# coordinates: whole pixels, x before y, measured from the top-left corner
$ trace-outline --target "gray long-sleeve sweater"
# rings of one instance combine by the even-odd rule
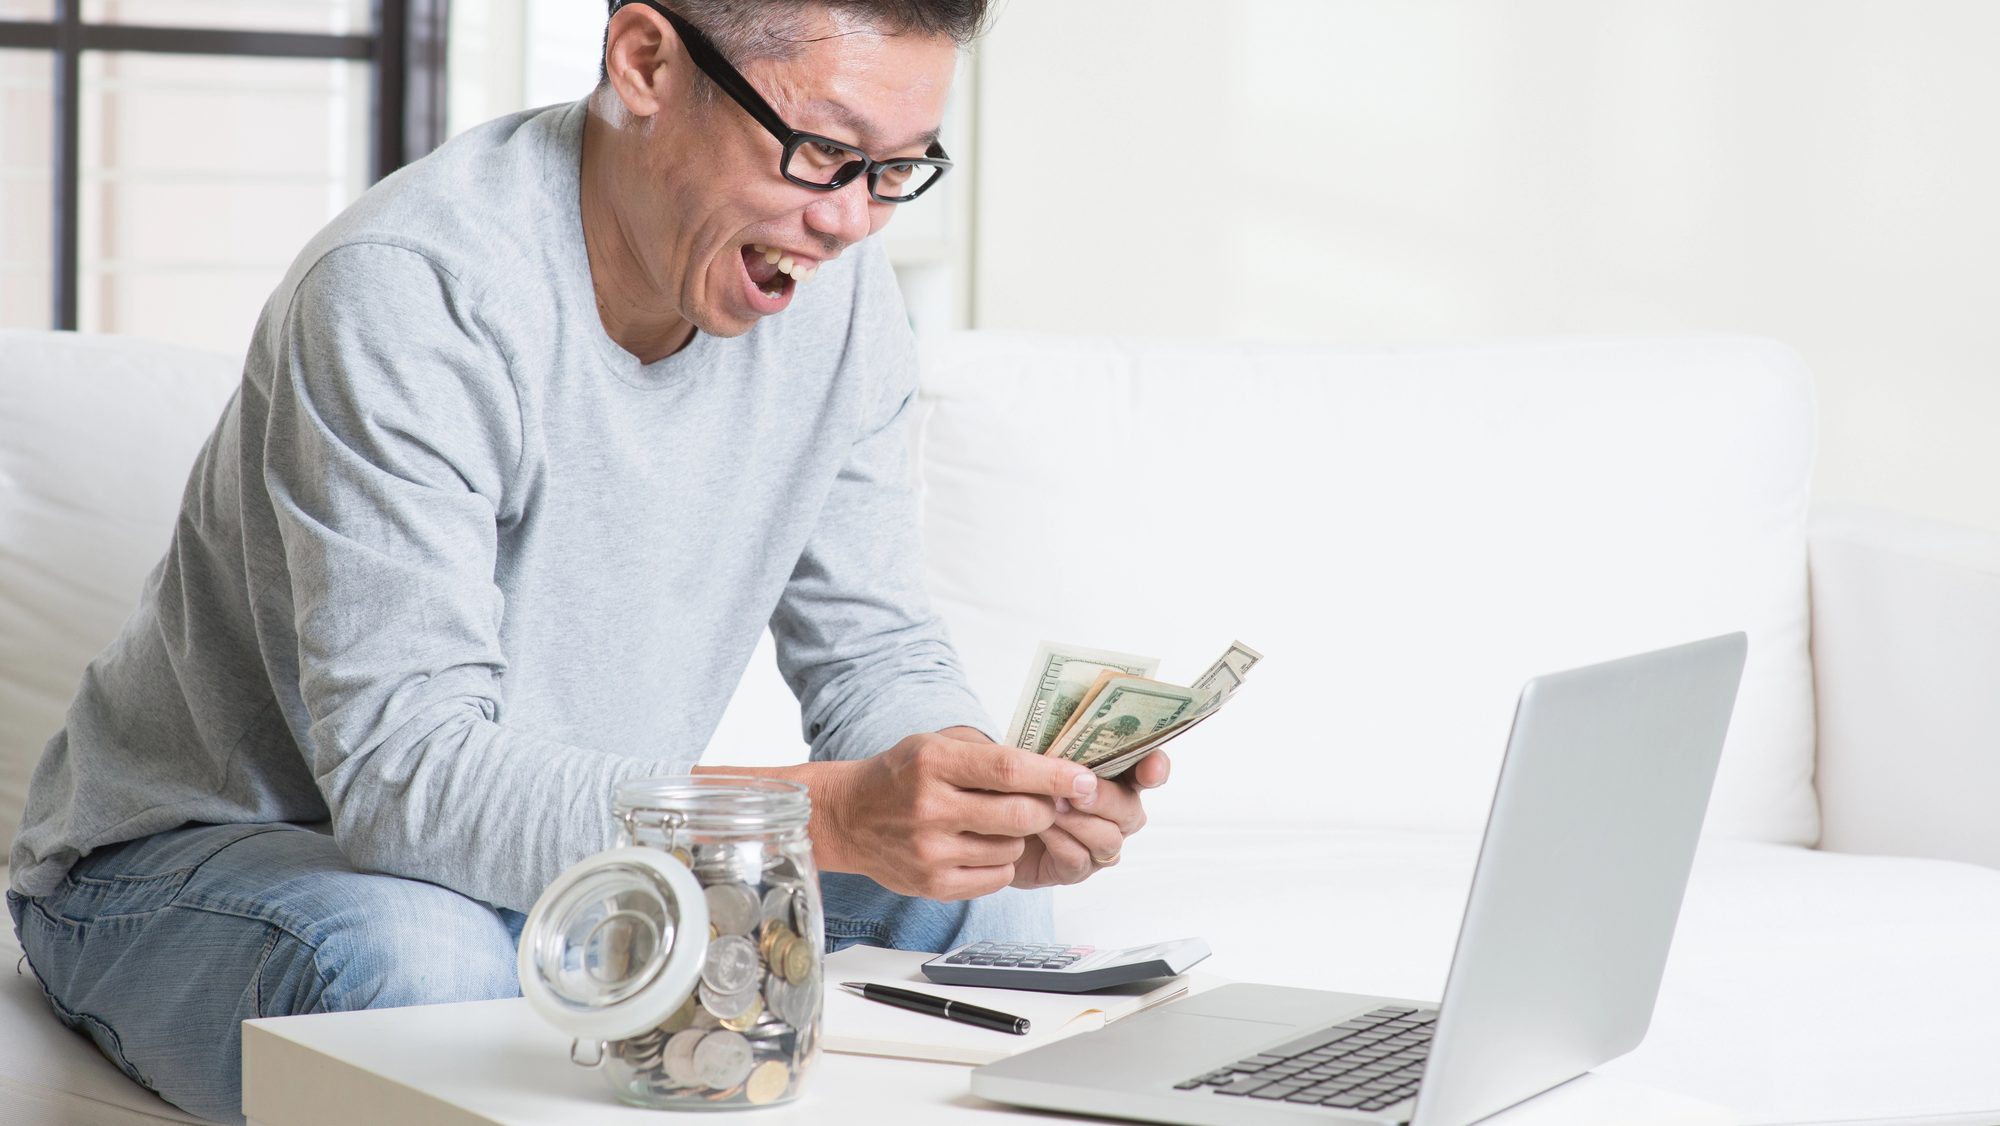
[[[966,723],[991,730],[924,598],[904,431],[915,388],[914,346],[892,274],[874,239],[856,246],[799,289],[790,308],[734,340],[699,334],[678,355],[643,365],[606,336],[594,307],[578,201],[583,108],[577,104],[503,118],[466,134],[374,188],[310,242],[264,308],[238,389],[193,469],[172,543],[117,640],[91,664],[65,722],[40,761],[10,863],[17,890],[44,895],[89,850],[192,822],[325,821],[359,867],[436,882],[494,904],[523,910],[561,867],[610,843],[610,791],[629,778],[684,769],[698,760],[766,624],[772,628],[814,758],[862,758],[912,733]]]

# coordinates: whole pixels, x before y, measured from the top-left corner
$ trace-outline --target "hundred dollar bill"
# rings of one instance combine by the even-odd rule
[[[1175,725],[1207,699],[1209,695],[1142,677],[1118,677],[1105,684],[1084,712],[1048,753],[1088,766],[1114,757],[1125,749]]]
[[[1008,744],[1039,753],[1045,753],[1099,676],[1105,672],[1150,678],[1158,669],[1158,658],[1141,656],[1044,641],[1037,649],[1029,677],[1008,729]]]

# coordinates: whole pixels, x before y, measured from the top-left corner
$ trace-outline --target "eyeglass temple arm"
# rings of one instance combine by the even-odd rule
[[[792,132],[775,111],[762,97],[720,53],[705,35],[672,10],[653,0],[640,0],[663,16],[677,31],[692,60],[709,78],[720,86],[772,135],[782,143],[789,141]]]

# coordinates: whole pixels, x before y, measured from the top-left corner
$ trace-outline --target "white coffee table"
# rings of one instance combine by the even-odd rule
[[[252,1126],[658,1126],[667,1120],[661,1113],[618,1104],[598,1074],[569,1063],[569,1042],[517,999],[248,1021],[244,1026],[244,1112]],[[1046,1115],[1016,1110],[969,1095],[967,1066],[824,1052],[809,1076],[804,1097],[785,1106],[715,1114],[719,1123],[739,1116],[762,1126],[822,1126],[858,1121],[877,1126],[941,1126],[1053,1120]],[[1604,1122],[1720,1126],[1742,1121],[1728,1111],[1676,1095],[1590,1074],[1487,1121],[1508,1126],[1596,1126]]]

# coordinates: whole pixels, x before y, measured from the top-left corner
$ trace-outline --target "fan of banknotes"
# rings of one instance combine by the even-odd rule
[[[1043,641],[1037,650],[1028,680],[1009,726],[1010,745],[1083,764],[1105,779],[1118,776],[1148,754],[1216,713],[1243,684],[1246,674],[1262,656],[1241,642],[1234,642],[1191,686],[1182,687],[1154,679],[1159,659]]]

